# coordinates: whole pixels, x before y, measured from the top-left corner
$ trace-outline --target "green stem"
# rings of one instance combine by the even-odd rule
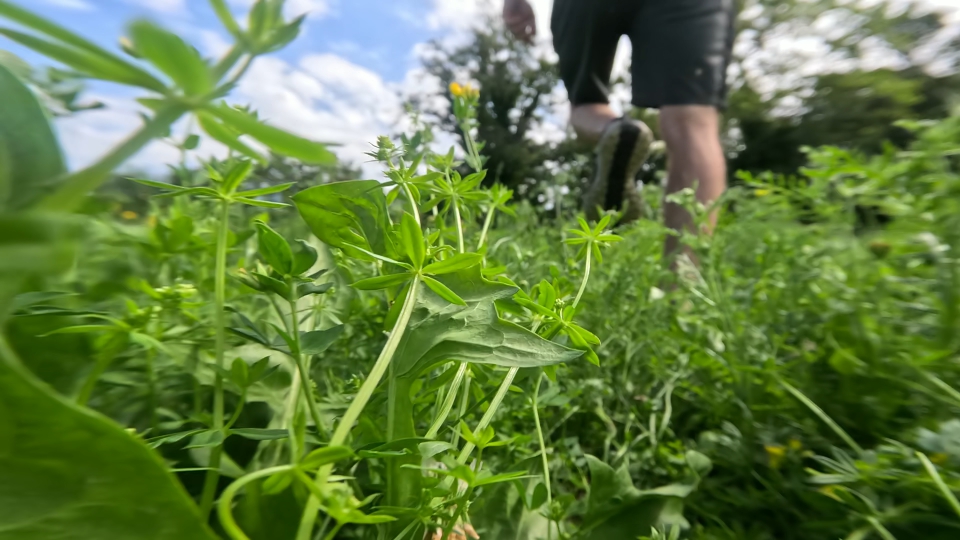
[[[93,165],[65,177],[54,192],[39,202],[35,209],[42,211],[70,212],[77,208],[83,201],[86,195],[95,189],[108,178],[112,171],[139,151],[153,140],[164,135],[169,129],[189,109],[182,105],[170,105],[163,108],[137,132],[132,135]]]
[[[468,370],[465,377],[463,385],[463,393],[461,396],[461,401],[458,415],[458,419],[462,419],[466,414],[469,404],[471,377],[471,372]],[[451,442],[455,447],[459,444],[460,430],[455,428],[453,431]]]
[[[104,345],[104,349],[100,352],[95,365],[85,380],[78,394],[76,401],[78,405],[85,406],[90,398],[98,380],[107,369],[121,349],[123,341],[115,336]]]
[[[359,418],[387,370],[395,352],[404,334],[416,302],[419,286],[419,277],[414,277],[394,328],[389,337],[374,366],[337,426],[330,440],[329,446],[339,446],[344,444],[353,426]],[[315,496],[310,496],[300,522],[296,540],[310,540],[319,508],[319,503]],[[318,470],[315,480],[318,485],[324,485],[332,469],[332,465],[325,465]]]
[[[344,525],[343,523],[338,522],[329,533],[324,538],[324,540],[334,540],[334,539],[336,535]]]
[[[429,430],[425,436],[428,439],[435,439],[444,422],[447,418],[452,409],[457,396],[457,392],[463,381],[467,372],[468,363],[464,362],[459,365],[458,370],[450,384],[450,388],[445,397],[442,406]]]
[[[534,390],[532,401],[532,407],[541,455],[545,485],[547,493],[547,497],[548,507],[552,507],[552,492],[548,458],[546,451],[546,447],[539,415],[538,406],[538,398],[543,376],[542,371],[538,377],[537,383]],[[552,529],[548,522],[548,540],[552,539]]]
[[[487,410],[474,430],[474,433],[480,433],[489,426],[491,422],[514,380],[520,368],[514,367],[509,370]],[[467,442],[458,457],[459,463],[465,464],[475,447],[474,443]]]
[[[236,522],[232,514],[232,502],[239,490],[249,483],[262,478],[289,471],[294,467],[290,465],[285,465],[260,470],[246,475],[238,479],[229,485],[224,491],[218,503],[217,511],[220,522],[225,532],[234,540],[249,540],[249,538],[242,530]]]
[[[227,245],[229,229],[229,201],[223,200],[221,203],[216,243],[215,266],[215,354],[216,370],[214,382],[213,430],[220,431],[224,428],[224,403],[222,369],[223,371],[226,345],[226,330],[225,301]],[[220,474],[219,470],[223,448],[221,443],[211,449],[209,467],[205,481],[200,504],[201,516],[207,516],[211,510]]]
[[[294,283],[288,281],[288,286],[291,290],[291,294],[288,300],[290,312],[290,331],[294,346],[294,350],[290,351],[300,374],[300,382],[303,394],[307,404],[309,412],[318,432],[323,436],[326,437],[325,431],[316,401],[315,401],[310,383],[309,369],[301,352],[300,327],[298,314],[297,299],[295,298],[296,288]]]
[[[934,465],[924,453],[917,451],[916,455],[920,460],[927,472],[931,477],[943,496],[957,515],[960,516],[960,502],[953,493],[944,481]]]
[[[580,287],[573,303],[572,308],[575,309],[579,303],[584,292],[590,276],[591,268],[591,256],[592,250],[588,247],[586,254],[584,274]]]
[[[465,253],[465,246],[463,228],[462,222],[461,215],[457,201],[454,198],[453,203],[453,207],[456,224],[457,231],[458,235],[458,249],[460,253]]]
[[[411,189],[407,184],[403,184],[403,189],[410,204],[411,209],[414,217],[418,225],[422,224],[419,210]]]
[[[481,233],[477,248],[478,252],[482,248],[486,241],[486,238],[494,216],[496,209],[496,205],[491,205],[486,217]]]
[[[876,517],[871,516],[866,518],[868,522],[877,532],[884,540],[897,540],[893,535]]]

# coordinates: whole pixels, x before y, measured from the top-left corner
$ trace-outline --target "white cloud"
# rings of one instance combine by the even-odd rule
[[[335,150],[341,158],[358,163],[369,160],[364,154],[378,135],[391,133],[404,114],[396,86],[385,82],[378,74],[333,54],[315,54],[303,57],[296,67],[276,58],[264,58],[257,60],[239,86],[235,98],[238,103],[249,103],[258,110],[264,120],[310,139],[339,143],[343,145]]]
[[[316,54],[303,57],[296,66],[274,57],[258,58],[230,98],[232,102],[251,105],[264,121],[310,139],[341,144],[333,150],[344,160],[359,164],[369,161],[365,154],[377,136],[394,132],[403,120],[403,110],[397,85],[385,82],[378,74],[334,54]],[[133,100],[101,95],[90,95],[90,99],[98,100],[107,105],[105,109],[85,112],[58,120],[57,124],[71,168],[79,168],[90,164],[141,126],[140,108]],[[124,167],[128,170],[144,170],[153,174],[162,173],[166,165],[179,161],[179,152],[164,143],[155,142],[141,152]],[[224,155],[224,148],[212,141],[203,138],[204,142],[197,152],[196,156]],[[377,168],[373,165],[364,165],[367,175],[377,175]],[[174,131],[180,134],[187,125],[183,121]]]
[[[97,8],[85,0],[42,0],[43,3],[57,7],[81,11],[91,11]]]

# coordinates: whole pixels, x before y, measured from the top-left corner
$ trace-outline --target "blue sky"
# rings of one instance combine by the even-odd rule
[[[495,0],[286,0],[287,16],[309,13],[301,35],[289,48],[257,60],[231,99],[252,105],[270,122],[308,137],[341,143],[338,153],[349,161],[362,162],[368,143],[380,134],[393,132],[404,115],[400,95],[429,90],[434,82],[419,69],[417,47],[432,39],[455,40],[463,36],[479,9]],[[206,56],[215,57],[228,47],[229,39],[206,0],[12,0],[74,30],[108,48],[119,50],[118,42],[128,21],[147,17],[180,34]],[[107,83],[88,84],[86,99],[103,102],[107,108],[79,114],[56,122],[71,167],[84,167],[137,127],[140,121],[134,90]],[[155,142],[132,161],[135,168],[158,171],[177,158],[171,146]],[[45,61],[39,56],[0,38],[0,48],[12,51],[35,65]],[[253,0],[226,0],[242,22]],[[205,141],[197,154],[216,155],[224,150],[212,141]],[[537,0],[539,10],[549,9],[549,0]],[[178,129],[190,129],[185,122]]]

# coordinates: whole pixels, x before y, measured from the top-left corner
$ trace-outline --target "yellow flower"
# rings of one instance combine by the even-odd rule
[[[469,83],[462,85],[456,82],[452,82],[449,87],[451,94],[456,97],[465,98],[479,97],[479,90],[475,89]]]
[[[123,219],[128,220],[133,220],[137,218],[138,218],[138,214],[135,212],[129,210],[125,210],[127,211],[124,211],[120,214]]]
[[[803,446],[802,442],[795,438],[791,438],[788,442],[788,447],[792,450],[796,452],[802,450]]]
[[[949,457],[946,453],[935,453],[929,456],[931,462],[938,465],[942,465],[948,461]]]
[[[769,466],[774,469],[778,469],[782,463],[786,453],[785,447],[778,445],[765,445],[764,447],[768,455],[769,462]]]
[[[771,194],[771,190],[769,189],[758,189],[754,191],[755,196],[760,197],[762,197],[767,196]]]

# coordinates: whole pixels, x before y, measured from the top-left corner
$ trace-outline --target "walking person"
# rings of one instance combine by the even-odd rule
[[[632,102],[635,107],[660,108],[660,130],[668,152],[667,195],[695,185],[697,201],[708,206],[726,190],[726,162],[720,139],[720,112],[726,101],[726,71],[732,48],[735,14],[734,0],[555,0],[551,23],[554,47],[559,57],[560,74],[568,93],[571,106],[570,121],[579,138],[596,146],[597,173],[583,200],[588,217],[596,218],[597,206],[605,210],[623,210],[623,222],[635,220],[640,217],[640,198],[635,179],[648,154],[654,136],[644,123],[616,114],[609,104],[608,90],[615,54],[621,36],[627,35],[632,44]],[[506,26],[517,38],[531,43],[537,32],[534,12],[527,0],[505,0],[503,15]],[[665,204],[665,225],[676,231],[693,229],[693,218],[679,205]],[[679,237],[669,235],[665,247],[666,256],[675,253]],[[716,215],[710,219],[710,230],[715,225]]]

